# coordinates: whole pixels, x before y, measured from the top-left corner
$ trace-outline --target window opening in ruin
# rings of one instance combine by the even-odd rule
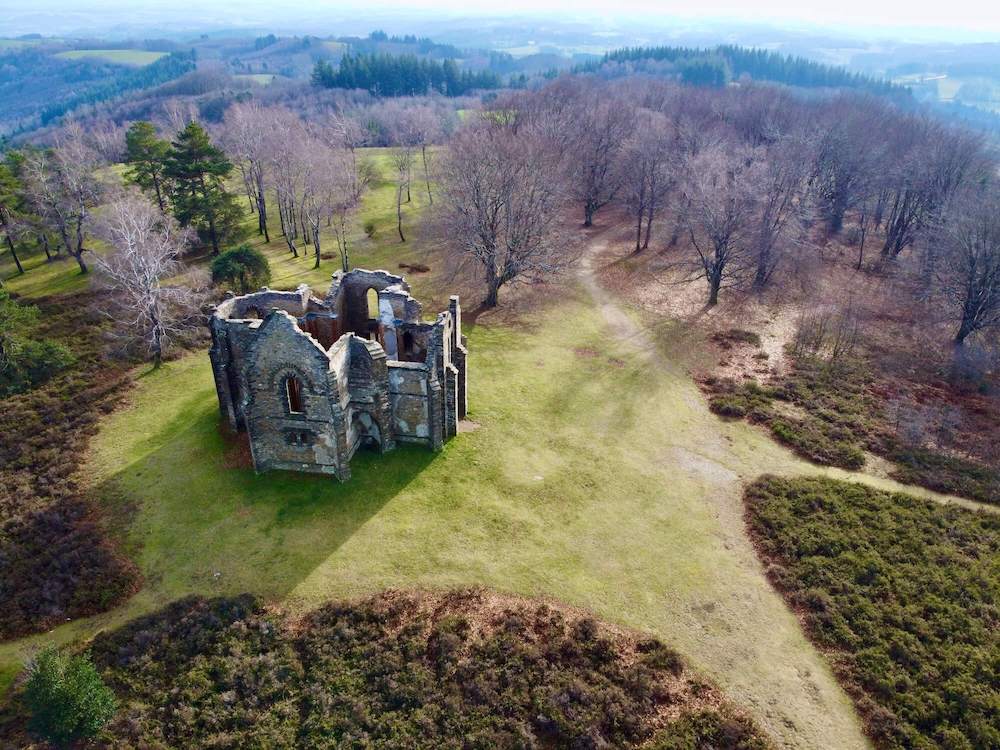
[[[302,401],[302,388],[301,383],[298,378],[291,376],[285,379],[286,400],[289,413],[294,414],[303,414]]]
[[[246,319],[262,319],[263,317],[262,311],[256,306],[252,306],[247,309],[246,315]]]
[[[378,294],[374,288],[370,288],[366,294],[368,317],[370,319],[379,320],[379,307]]]
[[[286,433],[286,441],[289,445],[299,447],[306,447],[312,445],[313,441],[313,433],[309,431],[291,430]]]
[[[402,351],[405,356],[412,356],[414,347],[414,338],[411,331],[404,331],[402,339]]]

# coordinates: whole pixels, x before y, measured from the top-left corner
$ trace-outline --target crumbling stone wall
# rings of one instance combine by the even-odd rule
[[[281,469],[329,474],[343,480],[350,477],[350,460],[358,449],[390,451],[400,442],[419,443],[437,451],[456,431],[467,410],[467,349],[461,331],[461,311],[457,295],[433,323],[420,321],[421,306],[402,277],[382,271],[358,270],[334,275],[329,292],[320,300],[304,285],[292,292],[267,290],[226,300],[217,307],[209,323],[213,341],[210,354],[222,418],[232,430],[247,431],[256,470]],[[369,317],[367,295],[374,289],[378,298],[378,317]]]

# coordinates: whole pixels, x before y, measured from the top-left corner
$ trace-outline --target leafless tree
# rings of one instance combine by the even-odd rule
[[[753,229],[752,217],[755,211],[755,181],[751,172],[752,156],[747,149],[724,145],[704,150],[687,164],[684,189],[690,213],[689,234],[695,255],[690,278],[705,278],[708,288],[708,305],[717,305],[720,289],[744,283],[755,267],[750,249]]]
[[[892,260],[915,242],[922,231],[935,225],[949,201],[981,163],[982,147],[980,139],[970,132],[950,129],[923,119],[909,118],[897,126],[895,140],[907,145],[905,154],[896,160],[895,168],[889,173],[887,211],[885,219],[885,240],[881,255],[883,260]]]
[[[885,107],[875,100],[849,96],[841,96],[831,102],[822,114],[824,129],[818,139],[810,182],[816,202],[831,234],[839,233],[848,212],[854,209],[870,189],[871,179],[877,168],[881,134],[887,126],[888,116]]]
[[[752,158],[751,178],[756,184],[756,208],[754,216],[755,225],[752,231],[750,251],[754,258],[755,270],[752,285],[757,292],[766,287],[780,262],[787,242],[801,230],[805,208],[802,193],[808,174],[810,144],[800,136],[786,136],[774,140],[766,148],[758,148]]]
[[[104,187],[98,178],[97,173],[102,163],[97,153],[86,142],[81,128],[74,123],[63,129],[58,136],[55,147],[49,151],[36,151],[29,154],[25,165],[31,201],[38,212],[61,237],[64,247],[77,261],[82,274],[89,272],[84,257],[85,229],[92,209],[99,204]]]
[[[674,134],[666,117],[658,112],[640,110],[638,114],[638,126],[624,147],[624,202],[635,221],[635,253],[648,248],[651,237],[653,223],[674,182],[676,155],[675,151]]]
[[[940,235],[947,261],[941,263],[936,275],[948,308],[953,311],[958,322],[953,344],[960,350],[970,336],[979,332],[1000,327],[1000,188],[994,185],[987,188],[972,189],[965,191]]]
[[[237,102],[226,111],[222,142],[240,169],[251,206],[258,216],[258,232],[264,236],[266,242],[270,242],[267,220],[267,186],[265,178],[276,129],[282,118],[272,110],[261,107],[259,103],[252,100],[245,103]]]
[[[578,98],[572,123],[572,150],[568,155],[571,171],[571,186],[577,200],[583,207],[585,227],[591,227],[597,211],[617,198],[624,182],[624,176],[620,156],[621,148],[635,129],[635,109],[610,91],[594,88]]]
[[[407,201],[409,201],[410,181],[413,159],[413,149],[406,144],[395,149],[390,158],[396,174],[397,229],[401,242],[406,242],[402,224],[402,207],[404,190],[407,195]]]
[[[443,239],[457,252],[481,265],[487,290],[484,307],[496,307],[500,288],[513,281],[543,277],[557,271],[567,261],[557,228],[559,209],[564,203],[564,196],[557,178],[559,158],[545,138],[528,128],[515,128],[508,124],[481,122],[462,130],[452,141],[442,164],[440,175],[441,195],[437,215]]]
[[[298,258],[297,241],[301,235],[303,240],[307,240],[307,231],[303,219],[301,199],[312,156],[310,152],[313,141],[299,117],[286,110],[273,110],[272,115],[276,130],[272,131],[266,147],[269,154],[268,171],[274,175],[275,193],[283,236],[290,253]]]
[[[177,308],[192,303],[192,290],[182,285],[169,286],[164,282],[177,274],[181,267],[179,259],[190,239],[190,235],[136,190],[116,198],[105,208],[95,226],[95,233],[111,246],[111,253],[91,256],[100,278],[111,293],[106,297],[117,313],[124,312],[141,340],[145,342],[156,367],[160,365],[171,335],[175,330]]]

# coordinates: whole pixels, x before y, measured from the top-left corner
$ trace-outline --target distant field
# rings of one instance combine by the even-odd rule
[[[98,58],[113,63],[125,65],[144,66],[153,63],[168,53],[141,50],[123,49],[86,49],[84,50],[73,50],[58,53],[54,56],[61,58],[75,60],[86,58]]]
[[[238,74],[233,76],[234,79],[254,82],[261,85],[271,85],[277,76],[273,74]]]
[[[42,40],[0,39],[0,52],[4,51],[20,49],[24,48],[24,47],[39,43]]]
[[[342,53],[347,51],[347,46],[344,42],[330,41],[324,41],[323,46],[328,50],[335,53]]]

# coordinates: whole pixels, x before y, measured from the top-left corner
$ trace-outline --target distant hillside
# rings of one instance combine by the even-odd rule
[[[578,67],[577,71],[592,72],[612,69],[616,66],[675,74],[684,82],[696,85],[720,86],[744,76],[761,81],[769,81],[805,88],[850,88],[884,96],[909,97],[908,88],[884,80],[795,56],[731,45],[722,45],[712,48],[674,47],[669,46],[624,48],[607,53],[602,59]]]
[[[110,100],[122,94],[159,85],[179,77],[195,68],[194,55],[190,52],[175,52],[168,54],[138,50],[76,50],[66,53],[39,45],[0,49],[0,135],[27,130],[49,123],[78,106]],[[143,65],[149,58],[155,61]]]

